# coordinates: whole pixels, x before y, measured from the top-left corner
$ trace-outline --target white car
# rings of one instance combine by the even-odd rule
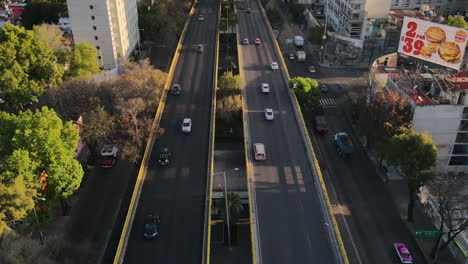
[[[184,118],[182,124],[182,132],[187,133],[191,132],[191,128],[192,124],[191,118]]]
[[[274,114],[273,109],[268,108],[264,110],[265,118],[266,120],[270,121],[274,119]]]
[[[271,70],[278,70],[279,69],[278,64],[277,62],[272,62],[271,65]]]
[[[291,60],[294,60],[295,58],[294,54],[290,53],[289,56],[290,61]]]
[[[205,19],[204,15],[201,15],[201,13],[198,17],[198,21],[204,21]]]
[[[269,93],[270,91],[269,84],[267,83],[262,83],[261,85],[261,89],[262,93]]]

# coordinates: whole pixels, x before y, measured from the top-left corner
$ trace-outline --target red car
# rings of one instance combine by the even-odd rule
[[[316,71],[316,70],[315,66],[309,66],[309,72],[311,73],[315,73]]]
[[[261,44],[261,39],[260,38],[256,38],[255,41],[255,45],[257,45]]]
[[[249,13],[253,12],[252,11],[252,9],[251,8],[247,8],[246,12]]]

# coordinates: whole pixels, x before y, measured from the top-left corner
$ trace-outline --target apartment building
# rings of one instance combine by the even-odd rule
[[[326,9],[327,23],[332,26],[336,33],[341,36],[350,38],[363,39],[366,27],[367,16],[367,12],[365,8],[367,0],[329,0]]]
[[[101,64],[104,69],[110,69],[117,68],[119,64],[127,59],[136,46],[139,40],[138,20],[137,9],[137,0],[67,0],[68,9],[71,22],[74,41],[76,43],[85,41],[95,46],[99,54],[98,58]]]
[[[391,9],[417,9],[421,7],[421,5],[427,5],[432,8],[436,8],[440,12],[441,12],[445,15],[454,15],[456,14],[465,15],[468,9],[468,0],[391,0]]]

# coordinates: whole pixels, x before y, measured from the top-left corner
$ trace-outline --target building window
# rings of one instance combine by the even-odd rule
[[[94,36],[95,40],[98,40],[99,39],[98,36]]]
[[[95,20],[95,16],[91,16],[91,19],[94,20]]]
[[[96,30],[98,28],[95,26],[93,26],[93,30]]]
[[[100,46],[96,46],[96,49],[99,50],[100,50]]]
[[[93,5],[89,5],[89,7],[91,10],[95,8],[94,7]]]
[[[98,59],[101,60],[103,58],[100,56],[98,56]]]
[[[354,20],[359,19],[360,15],[361,14],[353,14],[353,18]]]

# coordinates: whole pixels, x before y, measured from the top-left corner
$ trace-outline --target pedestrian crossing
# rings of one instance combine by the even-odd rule
[[[334,106],[336,105],[345,103],[347,99],[346,97],[338,97],[336,98],[321,98],[319,101],[321,106]]]

